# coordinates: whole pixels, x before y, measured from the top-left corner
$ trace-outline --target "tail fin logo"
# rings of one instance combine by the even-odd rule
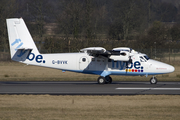
[[[29,50],[21,50],[19,55],[16,56],[21,57]]]
[[[23,44],[23,42],[21,42],[21,39],[15,39],[15,41],[10,45],[13,46],[16,44],[18,44],[18,45],[15,50],[16,52],[17,50],[17,49],[21,47]]]
[[[39,63],[45,63],[47,61],[44,60],[42,55],[37,55],[37,56],[33,53],[31,52],[27,57],[27,58],[29,61],[33,61],[35,59],[36,62]]]

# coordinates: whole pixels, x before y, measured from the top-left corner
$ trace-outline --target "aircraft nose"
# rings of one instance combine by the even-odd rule
[[[165,73],[169,73],[174,72],[175,68],[172,66],[168,64],[162,63],[160,64],[159,65],[157,68],[158,71],[161,71]]]
[[[149,60],[150,64],[151,63],[149,68],[151,68],[151,64],[152,65],[152,69],[153,71],[153,67],[157,73],[170,73],[174,71],[176,69],[174,67],[168,64],[154,60]]]
[[[169,73],[170,72],[174,72],[175,68],[173,66],[169,65],[168,68]]]

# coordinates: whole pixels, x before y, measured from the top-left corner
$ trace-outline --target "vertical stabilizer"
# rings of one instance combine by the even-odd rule
[[[17,61],[25,61],[27,57],[31,51],[36,54],[39,54],[39,52],[31,36],[23,19],[21,18],[15,18],[11,19],[6,19],[7,25],[8,34],[9,40],[10,51],[11,55],[11,59]]]

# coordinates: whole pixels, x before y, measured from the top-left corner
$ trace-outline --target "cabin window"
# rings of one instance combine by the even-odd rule
[[[98,59],[97,62],[101,62],[102,61]]]
[[[92,58],[92,61],[95,61],[95,58]]]
[[[82,58],[82,61],[85,62],[86,62],[86,58]]]

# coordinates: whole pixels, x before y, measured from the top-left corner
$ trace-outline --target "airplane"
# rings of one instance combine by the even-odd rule
[[[137,76],[146,76],[150,75],[154,76],[150,80],[150,84],[157,84],[157,79],[154,75],[170,73],[176,69],[174,67],[165,63],[161,62],[151,59],[145,54],[138,52],[133,49],[126,47],[122,47],[114,48],[111,50],[107,50],[102,47],[90,47],[82,49],[77,53],[65,53],[43,54],[39,53],[39,52],[25,23],[22,18],[10,18],[6,19],[7,25],[8,34],[10,50],[11,58],[14,61],[20,62],[28,65],[32,65],[45,67],[57,69],[64,71],[68,71],[81,73],[88,74],[95,74],[100,76],[96,81],[100,84],[108,84],[112,83],[112,79],[109,75],[114,75]]]

